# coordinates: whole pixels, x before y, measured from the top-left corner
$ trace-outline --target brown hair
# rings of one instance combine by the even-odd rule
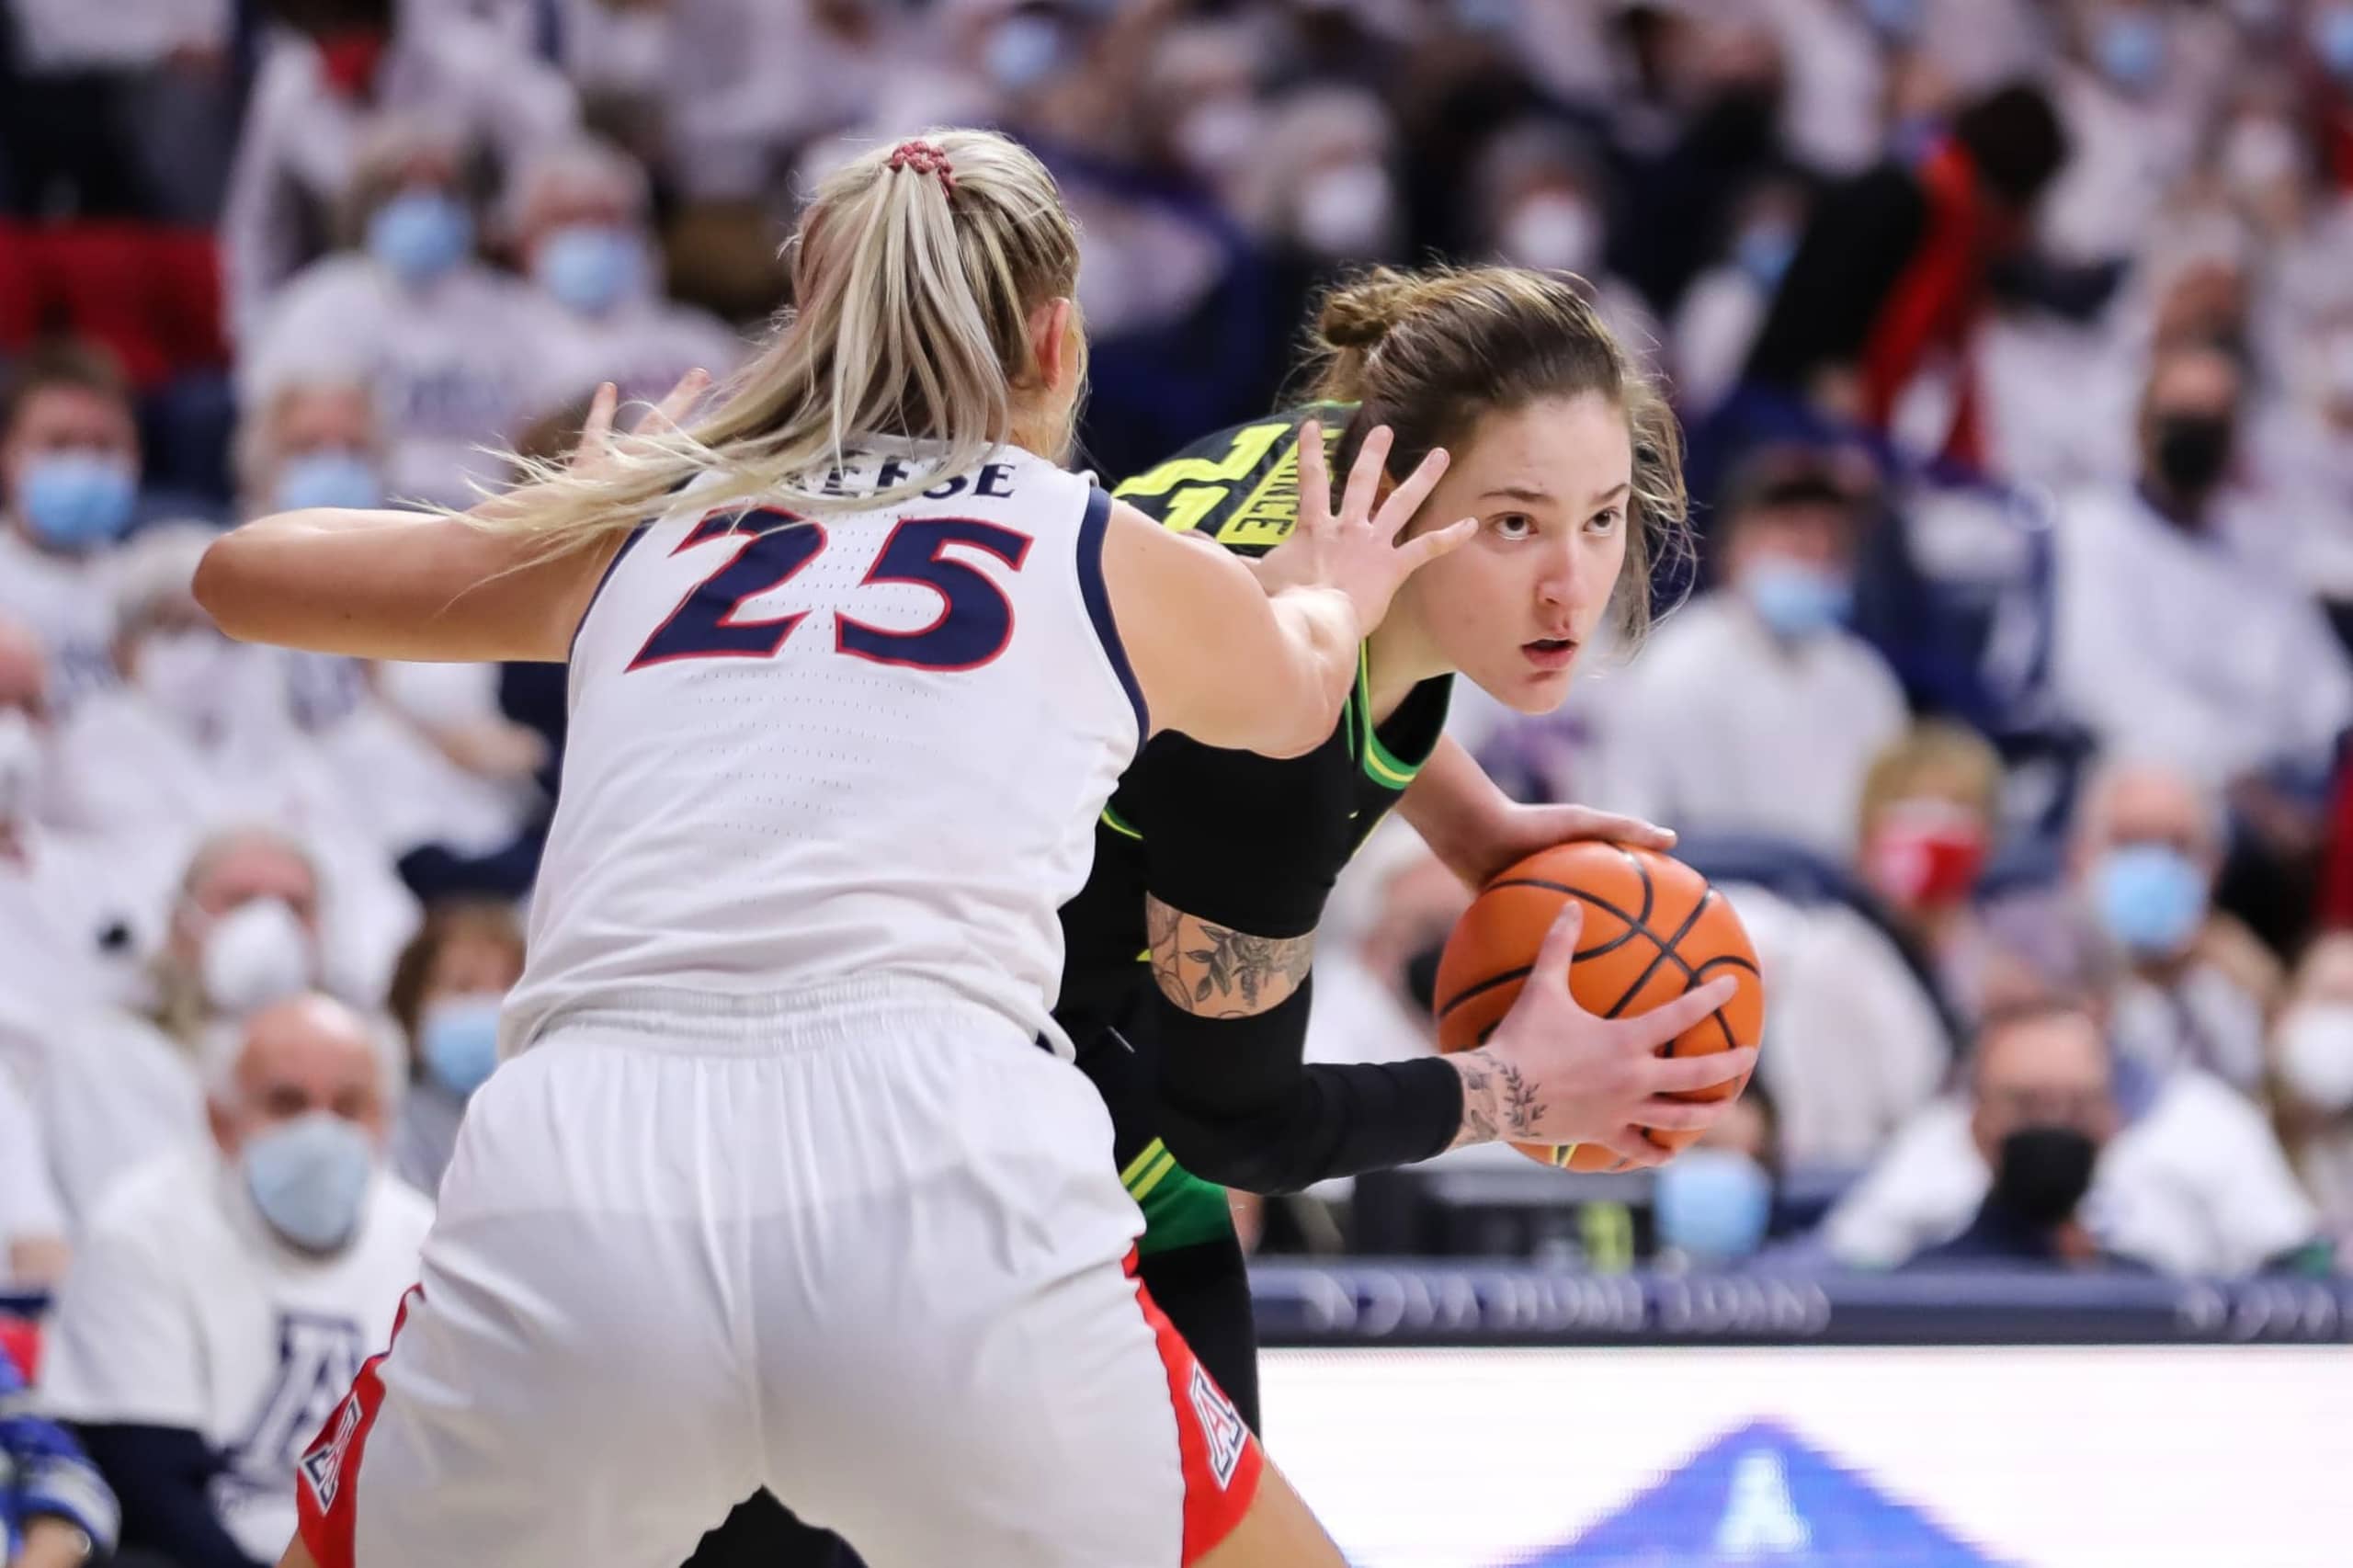
[[[1382,267],[1344,281],[1325,297],[1313,330],[1320,360],[1313,394],[1320,401],[1358,403],[1331,469],[1345,476],[1365,435],[1384,423],[1395,436],[1388,464],[1392,478],[1408,475],[1431,449],[1459,443],[1490,414],[1517,410],[1540,399],[1597,394],[1625,414],[1633,452],[1631,524],[1614,611],[1618,629],[1630,643],[1638,642],[1651,621],[1651,571],[1662,560],[1688,557],[1691,551],[1679,427],[1664,396],[1647,372],[1602,322],[1571,275],[1492,266],[1402,271]]]
[[[525,934],[512,911],[505,904],[484,900],[455,900],[429,906],[418,929],[398,955],[387,992],[386,1008],[411,1046],[412,1057],[433,969],[444,949],[458,941],[474,938],[508,948],[520,966],[525,951]]]
[[[118,360],[106,349],[68,339],[52,341],[38,346],[26,354],[0,388],[0,441],[10,436],[25,406],[40,391],[63,387],[88,392],[130,407],[131,395],[128,380]]]

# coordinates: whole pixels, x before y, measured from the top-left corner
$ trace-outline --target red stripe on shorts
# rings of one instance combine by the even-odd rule
[[[1137,1278],[1138,1254],[1131,1249],[1123,1267],[1134,1283],[1138,1303],[1152,1332],[1167,1375],[1177,1429],[1184,1486],[1182,1563],[1188,1567],[1223,1541],[1240,1523],[1256,1497],[1264,1459],[1256,1437]],[[322,1558],[322,1568],[346,1568],[341,1564],[329,1564]]]
[[[366,1359],[356,1376],[352,1390],[327,1418],[316,1438],[299,1461],[296,1486],[299,1515],[298,1534],[319,1568],[355,1568],[354,1532],[358,1471],[368,1436],[384,1398],[380,1366],[396,1341],[413,1301],[422,1298],[421,1284],[404,1293],[386,1349]]]

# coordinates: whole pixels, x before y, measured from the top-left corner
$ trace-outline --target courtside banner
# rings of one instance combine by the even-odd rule
[[[1267,1449],[1359,1568],[2341,1568],[2353,1562],[2353,1351],[2342,1346],[1755,1347],[1269,1350],[1262,1357]]]

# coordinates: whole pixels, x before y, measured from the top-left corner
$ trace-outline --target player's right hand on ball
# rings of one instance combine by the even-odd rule
[[[1634,1166],[1656,1165],[1671,1154],[1643,1135],[1642,1128],[1698,1131],[1712,1124],[1733,1102],[1732,1098],[1697,1103],[1669,1096],[1732,1083],[1754,1068],[1758,1051],[1751,1046],[1686,1057],[1661,1057],[1655,1052],[1733,997],[1736,981],[1724,975],[1648,1013],[1614,1019],[1597,1017],[1577,1004],[1568,983],[1583,915],[1581,902],[1570,898],[1549,932],[1521,994],[1483,1047],[1448,1059],[1461,1064],[1465,1089],[1465,1142],[1495,1139],[1550,1144],[1599,1144]]]
[[[1320,422],[1310,420],[1300,431],[1297,520],[1285,542],[1261,561],[1257,574],[1269,594],[1286,586],[1331,587],[1345,594],[1355,608],[1359,627],[1367,633],[1381,622],[1398,586],[1417,569],[1467,541],[1477,530],[1477,519],[1469,517],[1398,544],[1397,540],[1444,473],[1449,459],[1443,449],[1436,449],[1382,501],[1379,492],[1393,437],[1388,426],[1378,426],[1368,436],[1352,468],[1337,517],[1330,509],[1331,489]]]

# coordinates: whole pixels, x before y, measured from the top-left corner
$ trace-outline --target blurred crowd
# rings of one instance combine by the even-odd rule
[[[1281,397],[1310,299],[1348,267],[1445,257],[1574,271],[1670,385],[1688,435],[1699,548],[1654,585],[1667,616],[1643,647],[1598,649],[1563,713],[1523,721],[1462,689],[1452,726],[1516,794],[1635,811],[1667,824],[1740,910],[1763,955],[1771,1009],[1751,1105],[1645,1189],[1644,1251],[1705,1267],[2017,1266],[2223,1274],[2330,1267],[2353,1230],[2353,778],[2339,765],[2353,673],[2353,0],[0,0],[0,1276],[54,1299],[40,1344],[42,1411],[74,1424],[142,1538],[194,1568],[269,1560],[286,1533],[286,1468],[391,1320],[466,1097],[487,1075],[563,744],[562,670],[355,664],[232,645],[194,604],[194,562],[220,527],[284,506],[467,500],[513,450],[561,450],[597,381],[654,396],[691,367],[729,371],[786,297],[778,247],[801,194],[849,151],[941,122],[1005,125],[1050,160],[1085,228],[1081,300],[1095,343],[1086,460],[1114,480]],[[1331,1060],[1423,1051],[1435,953],[1467,897],[1396,824],[1353,868],[1325,933],[1313,1051]],[[1245,1216],[1269,1246],[1347,1246],[1346,1213],[1312,1198]],[[0,1563],[30,1541],[0,1498]],[[279,1369],[256,1413],[244,1368]]]

